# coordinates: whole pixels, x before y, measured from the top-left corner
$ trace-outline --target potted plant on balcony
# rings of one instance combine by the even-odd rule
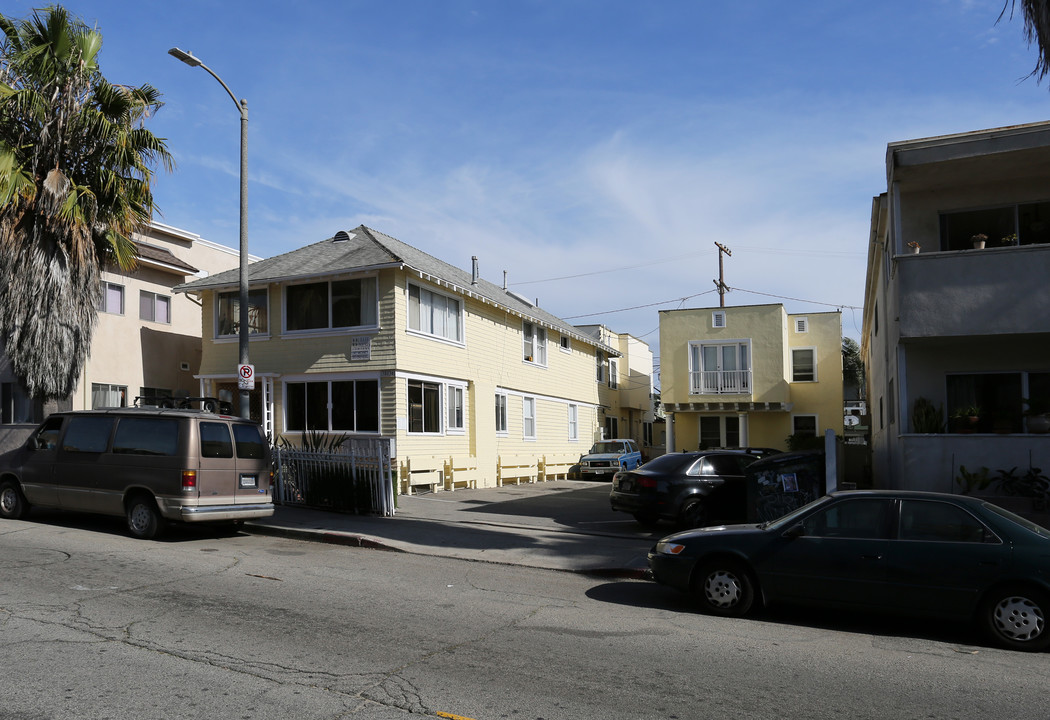
[[[976,431],[976,427],[980,419],[980,408],[974,405],[957,408],[951,415],[952,423],[954,432],[961,433],[972,433]]]
[[[908,252],[912,254],[917,254],[920,252],[921,246],[918,242],[912,241],[907,243],[907,247],[909,248]]]
[[[1023,402],[1027,405],[1024,415],[1026,419],[1026,425],[1028,433],[1035,433],[1044,434],[1050,432],[1050,403],[1043,401],[1024,398]]]
[[[932,402],[924,397],[918,397],[913,405],[912,422],[914,432],[926,434],[943,432],[944,428],[943,413],[943,406],[934,406]]]
[[[974,249],[984,249],[988,236],[982,233],[974,234],[971,239],[973,244]]]
[[[1000,243],[1001,246],[1018,246],[1018,235],[1014,233],[1001,238]]]

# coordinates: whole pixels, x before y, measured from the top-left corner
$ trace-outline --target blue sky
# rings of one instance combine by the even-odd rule
[[[257,256],[280,254],[364,223],[467,270],[476,254],[484,277],[536,299],[549,311],[577,324],[602,323],[658,346],[658,309],[717,306],[718,240],[734,253],[726,260],[727,306],[783,302],[791,313],[843,309],[843,333],[859,339],[871,200],[884,189],[887,142],[1043,120],[1050,109],[1047,86],[1028,79],[1036,54],[1024,44],[1020,18],[999,22],[1002,0],[915,0],[712,3],[697,1],[474,0],[272,1],[70,0],[65,6],[103,33],[102,71],[111,82],[154,85],[167,103],[148,126],[167,141],[178,168],[156,179],[159,220],[236,248],[238,240],[239,115],[228,95],[205,71],[184,66],[166,53],[173,45],[195,53],[249,105],[249,248]],[[23,18],[37,3],[0,0],[0,13]]]

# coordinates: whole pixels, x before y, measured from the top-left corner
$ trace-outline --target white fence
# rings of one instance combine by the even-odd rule
[[[394,489],[394,477],[390,455],[391,443],[389,439],[350,439],[335,452],[319,452],[278,447],[273,450],[275,473],[274,499],[277,504],[307,506],[361,514],[377,514],[387,517],[395,514]]]

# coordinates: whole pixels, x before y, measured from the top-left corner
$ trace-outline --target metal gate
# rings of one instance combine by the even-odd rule
[[[389,517],[395,514],[394,491],[394,475],[391,463],[391,440],[387,438],[349,439],[335,452],[319,452],[278,447],[273,450],[275,473],[274,501],[278,504],[311,507],[363,514],[376,514]]]

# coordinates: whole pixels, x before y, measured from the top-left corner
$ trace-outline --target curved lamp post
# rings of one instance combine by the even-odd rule
[[[241,365],[249,364],[248,284],[247,275],[247,139],[248,111],[246,99],[238,100],[222,79],[199,59],[190,53],[172,47],[168,53],[177,59],[192,67],[201,67],[220,83],[237,106],[241,119],[240,152],[240,213],[239,264],[239,360]],[[244,388],[240,393],[240,417],[249,418],[250,392]]]

